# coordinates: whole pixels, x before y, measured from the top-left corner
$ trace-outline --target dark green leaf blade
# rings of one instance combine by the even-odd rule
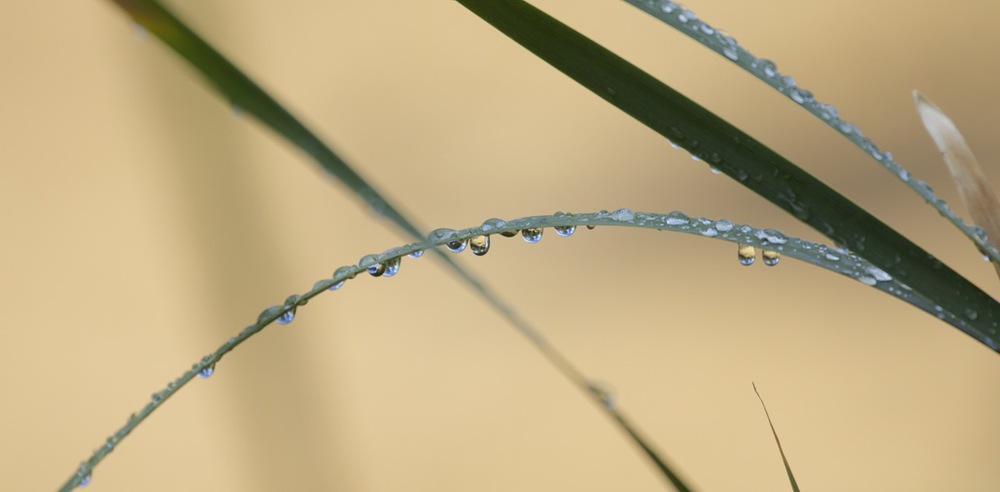
[[[253,116],[309,155],[327,171],[334,176],[365,201],[375,211],[385,217],[415,238],[422,239],[422,232],[356,172],[328,146],[258,85],[159,3],[152,0],[112,0],[131,16],[135,22],[159,38],[185,59],[203,76],[232,104],[242,112]]]
[[[997,302],[959,274],[840,194],[740,130],[613,53],[532,6],[520,0],[457,0],[460,4],[563,73],[653,130],[674,142],[833,240],[846,246],[948,311],[966,316],[969,323],[966,333],[995,351],[1000,351],[997,344],[999,307]]]

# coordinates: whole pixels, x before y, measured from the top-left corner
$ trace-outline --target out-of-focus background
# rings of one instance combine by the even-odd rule
[[[161,42],[141,32],[109,1],[5,2],[0,5],[0,301],[4,317],[0,353],[0,482],[6,490],[52,490],[156,391],[256,318],[259,312],[363,256],[408,242],[297,151],[251,119],[239,117]],[[730,244],[697,237],[600,227],[565,239],[550,233],[537,245],[498,237],[489,256],[457,258],[514,305],[590,376],[613,390],[622,408],[701,490],[786,490],[785,474],[751,381],[763,395],[804,490],[996,490],[999,486],[1000,358],[959,331],[857,282],[787,259],[776,267],[741,267]],[[221,361],[212,379],[193,382],[135,431],[94,473],[92,490],[361,490],[365,491],[664,490],[663,479],[587,398],[569,385],[515,332],[432,258],[405,261],[395,279],[360,278],[310,303],[290,326],[269,328]],[[454,2],[174,1],[174,10],[318,132],[369,179],[428,228],[473,226],[488,218],[620,208],[721,217],[820,240],[814,233],[724,176],[719,176],[523,50]],[[1000,103],[999,5],[971,0],[952,4],[858,0],[819,2],[691,0],[687,7],[794,76],[959,208],[945,168],[914,113],[910,91],[920,89],[952,116],[998,185]],[[996,276],[967,241],[890,175],[811,116],[721,58],[623,2],[546,1],[537,5],[631,60],[818,176],[935,254],[992,294],[1000,293]]]

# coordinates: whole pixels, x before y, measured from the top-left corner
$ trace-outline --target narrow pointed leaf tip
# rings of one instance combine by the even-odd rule
[[[924,125],[943,157],[962,200],[974,223],[982,229],[986,236],[980,239],[996,248],[1000,243],[1000,204],[993,189],[988,182],[977,160],[961,134],[950,118],[928,99],[916,90],[913,94],[917,111]],[[1000,265],[993,263],[999,276]]]
[[[791,487],[794,492],[799,492],[800,490],[790,466],[788,462],[768,411],[766,405],[757,388],[754,381],[752,385],[756,395],[758,398],[762,406],[780,455]]]

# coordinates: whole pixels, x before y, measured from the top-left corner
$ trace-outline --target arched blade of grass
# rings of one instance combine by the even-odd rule
[[[309,155],[327,171],[343,183],[375,212],[386,218],[415,239],[424,238],[419,228],[379,193],[311,131],[248,77],[159,3],[152,0],[113,0],[141,26],[159,38],[184,58],[211,83],[216,90],[245,114],[253,116]],[[526,320],[484,284],[446,255],[435,249],[435,254],[474,291],[529,340],[558,370],[571,379],[581,379],[575,368]]]
[[[799,488],[795,479],[792,471],[788,462],[768,411],[764,402],[754,382],[752,385],[756,395],[760,401],[777,446],[793,492],[799,492]]]
[[[427,240],[390,249],[380,254],[366,256],[358,263],[338,268],[330,278],[318,280],[308,292],[289,296],[283,304],[265,309],[254,323],[197,362],[163,390],[153,394],[152,400],[136,413],[80,466],[59,490],[68,491],[79,485],[118,444],[161,405],[200,373],[209,370],[213,372],[216,365],[228,353],[275,321],[291,322],[299,308],[321,293],[342,288],[344,283],[365,272],[385,274],[385,265],[445,244],[456,250],[464,248],[472,238],[543,228],[562,228],[562,234],[570,235],[580,226],[621,226],[691,234],[771,250],[851,278],[901,299],[965,331],[971,330],[964,319],[950,312],[939,309],[931,302],[861,257],[823,245],[788,236],[774,229],[761,229],[720,220],[689,217],[681,213],[657,214],[620,209],[614,212],[605,211],[587,214],[560,214],[530,217],[508,221],[489,219],[480,226],[461,230],[439,229],[432,233]],[[563,373],[575,385],[608,412],[673,484],[678,476],[674,471],[666,472],[667,464],[624,418],[614,405],[608,404],[608,396],[570,365]],[[394,274],[400,266],[395,262]]]
[[[803,170],[712,113],[596,43],[521,0],[457,0],[465,7],[537,56],[648,127],[677,144],[838,243],[847,246],[947,311],[964,315],[971,329],[965,332],[996,351],[991,341],[997,339],[1000,308],[995,300],[921,248]]]
[[[855,145],[909,187],[961,231],[985,254],[996,264],[1000,264],[1000,252],[984,239],[983,229],[974,224],[967,224],[953,212],[944,200],[938,198],[927,183],[912,177],[911,173],[895,161],[891,153],[882,150],[855,125],[841,118],[835,107],[818,101],[811,92],[796,85],[793,77],[780,73],[772,60],[756,57],[732,37],[697,17],[693,12],[677,3],[669,0],[624,0],[630,4],[655,17],[729,60],[805,109]]]

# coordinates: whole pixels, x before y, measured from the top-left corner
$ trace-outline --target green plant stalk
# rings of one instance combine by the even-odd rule
[[[858,256],[841,252],[827,246],[788,236],[770,229],[760,229],[723,220],[689,217],[678,212],[663,214],[637,212],[621,209],[612,213],[604,211],[590,214],[564,214],[529,217],[510,221],[488,221],[481,226],[440,234],[433,234],[427,240],[390,249],[380,254],[365,256],[360,263],[339,267],[332,277],[317,281],[308,292],[289,296],[283,304],[265,309],[254,324],[248,326],[213,352],[205,356],[164,389],[154,394],[150,402],[129,418],[125,425],[109,437],[71,476],[59,490],[67,492],[74,488],[140,424],[165,402],[206,368],[213,368],[227,354],[277,320],[294,313],[313,298],[356,277],[375,265],[457,241],[466,241],[474,237],[521,231],[525,229],[578,226],[620,226],[683,233],[778,251],[785,255],[848,277],[892,295],[925,311],[935,313],[945,321],[961,328],[965,320],[950,313],[936,312],[930,303],[894,279],[886,278],[873,264]],[[667,463],[628,421],[614,405],[608,404],[608,396],[579,372],[571,368],[569,379],[610,415],[654,463],[664,476],[681,491],[689,489]]]
[[[368,204],[371,210],[387,218],[413,238],[424,239],[419,229],[313,133],[243,73],[160,4],[151,0],[113,0],[140,25],[158,37],[183,57],[213,85],[215,89],[243,112],[255,117],[305,152]],[[579,387],[586,382],[579,371],[542,336],[540,332],[483,283],[439,250],[433,250],[473,291],[478,293],[487,303],[532,343],[535,348],[566,377]],[[639,434],[619,422],[626,434],[637,439]],[[77,475],[82,479],[82,472],[90,469],[86,461]],[[645,449],[649,449],[645,443],[638,442]]]
[[[969,328],[963,331],[995,351],[1000,351],[997,344],[1000,309],[996,301],[966,279],[925,251],[823,183],[740,130],[628,62],[536,8],[520,0],[457,0],[460,4],[539,57],[613,105],[833,240],[856,252],[947,311],[965,316]]]

